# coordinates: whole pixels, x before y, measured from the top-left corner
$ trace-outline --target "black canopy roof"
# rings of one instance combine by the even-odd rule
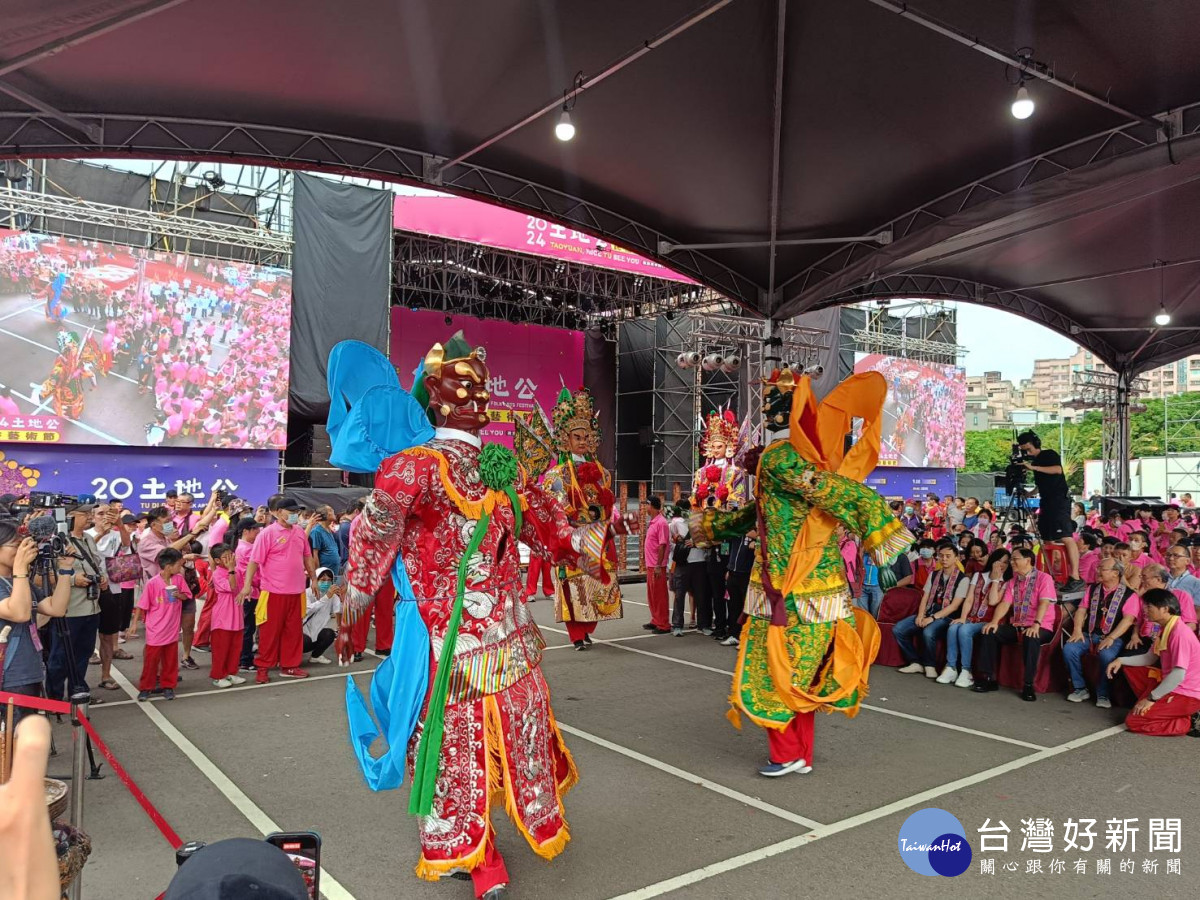
[[[4,0],[0,40],[0,154],[232,158],[420,181],[566,220],[664,261],[764,315],[780,318],[854,298],[933,295],[1001,305],[1074,337],[1112,364],[1140,370],[1200,347],[1200,234],[1194,215],[1200,195],[1200,106],[1199,4],[1187,1],[927,0],[906,8],[884,0],[608,0],[488,0],[254,0]],[[777,240],[874,235],[890,228],[893,243],[789,246],[768,246],[665,251],[665,244],[770,243],[774,208]],[[1020,122],[1008,110],[1022,71],[1038,109]],[[579,134],[565,145],[551,134],[566,91]],[[1161,297],[1174,319],[1169,330],[1150,331]],[[489,139],[543,107],[548,113],[477,151]],[[1097,103],[1043,80],[1049,75],[1086,90]]]

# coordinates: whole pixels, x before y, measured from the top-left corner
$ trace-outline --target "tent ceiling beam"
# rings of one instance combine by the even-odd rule
[[[0,78],[73,47],[186,2],[188,0],[154,0],[141,6],[123,12],[95,24],[86,27],[66,37],[55,40],[26,52],[6,62],[0,62]]]
[[[895,2],[891,0],[867,0],[872,4],[896,14],[922,27],[941,35],[970,49],[1019,70],[1023,75],[1039,79],[1079,98],[1115,113],[1134,122],[1140,122],[1168,135],[1168,123],[1129,110],[1113,103],[1101,96],[1055,76],[1052,69],[1032,63],[1031,59],[1007,52],[986,43],[979,38],[910,8],[907,3]]]
[[[0,92],[7,94],[25,105],[46,115],[79,132],[92,141],[101,141],[101,133],[95,125],[86,123],[67,113],[63,112],[45,101],[14,86],[0,79]]]
[[[986,202],[1014,194],[1036,183],[1143,150],[1158,143],[1157,133],[1138,120],[1101,131],[1021,161],[964,184],[882,224],[877,231],[890,233],[893,241],[900,241],[926,228]],[[785,307],[792,313],[800,312],[804,299],[819,291],[822,284],[869,256],[872,251],[859,244],[853,244],[832,252],[783,283]],[[1200,133],[1200,101],[1172,111],[1168,114],[1180,124],[1177,137]]]
[[[544,116],[557,110],[564,105],[564,98],[572,100],[589,89],[595,87],[613,75],[730,4],[733,0],[710,0],[693,13],[619,57],[594,76],[583,76],[561,97],[557,97],[521,119],[492,135],[479,144],[449,160],[437,162],[434,169],[437,175],[464,162],[477,154]]]
[[[391,183],[429,184],[427,177],[435,158],[428,154],[376,142],[287,128],[196,119],[75,113],[79,120],[99,126],[103,139],[97,143],[67,132],[39,113],[0,113],[0,157],[61,156],[92,158],[108,157],[201,160],[265,164],[290,169],[354,174]],[[575,196],[467,162],[445,174],[439,189],[542,215],[586,232],[605,236],[626,249],[651,258],[659,258],[658,246],[670,236]],[[753,315],[762,315],[762,288],[752,280],[698,251],[681,251],[671,257],[670,269],[711,287]]]

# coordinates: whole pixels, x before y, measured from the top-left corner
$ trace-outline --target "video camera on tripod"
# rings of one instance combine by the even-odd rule
[[[1014,440],[1011,445],[1009,461],[1005,469],[1004,478],[1004,486],[1006,493],[1015,494],[1024,490],[1027,482],[1028,469],[1023,465],[1031,458],[1021,450],[1020,445]]]

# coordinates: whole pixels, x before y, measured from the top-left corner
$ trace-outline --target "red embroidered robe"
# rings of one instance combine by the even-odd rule
[[[445,717],[445,733],[433,812],[420,820],[421,857],[416,874],[431,880],[455,868],[473,868],[480,863],[492,828],[489,817],[492,804],[500,801],[536,853],[548,859],[560,852],[569,839],[561,798],[577,780],[577,771],[552,715],[548,687],[538,667],[545,641],[527,609],[520,580],[518,538],[550,559],[576,561],[578,541],[560,506],[534,485],[523,482],[516,487],[524,507],[521,534],[514,534],[515,518],[511,507],[498,504],[479,550],[469,562],[463,615],[456,648]],[[458,566],[476,527],[447,491],[437,458],[416,449],[385,459],[377,474],[375,487],[352,537],[347,573],[349,603],[360,606],[369,601],[389,573],[398,549],[402,554],[432,646],[430,680],[432,685],[455,595]],[[479,449],[463,440],[433,440],[424,448],[439,451],[448,463],[444,477],[467,502],[480,502],[487,491],[479,479]],[[420,735],[420,727],[409,746],[409,773]]]

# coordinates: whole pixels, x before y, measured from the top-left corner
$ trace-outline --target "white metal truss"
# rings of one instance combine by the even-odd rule
[[[956,311],[944,302],[920,299],[898,305],[874,304],[864,307],[866,314],[866,326],[852,333],[856,350],[865,353],[879,353],[946,365],[956,365],[960,356],[965,355],[967,348],[956,343]]]
[[[1099,410],[1102,418],[1103,493],[1107,496],[1127,494],[1129,485],[1129,412],[1144,411],[1144,406],[1136,405],[1133,401],[1148,394],[1149,382],[1145,379],[1129,380],[1117,373],[1089,370],[1073,374],[1072,384],[1074,395],[1062,405],[1079,410]]]
[[[619,322],[700,308],[712,311],[727,312],[733,305],[706,287],[596,267],[580,263],[534,256],[443,238],[396,231],[393,240],[393,304],[489,318],[577,329],[599,327],[615,340],[615,325]]]
[[[112,240],[111,235],[117,231],[149,234],[152,246],[158,238],[167,237],[188,244],[190,252],[196,255],[219,258],[236,258],[221,248],[237,247],[255,251],[257,262],[290,267],[292,244],[290,238],[267,231],[63,197],[0,186],[0,218],[23,223],[19,226],[38,230],[39,223],[46,223],[49,230],[53,230],[53,219],[93,227],[95,240]]]
[[[1172,494],[1181,495],[1186,492],[1200,495],[1200,411],[1192,405],[1179,410],[1179,398],[1167,394],[1164,398],[1164,441],[1165,499],[1169,499]]]

